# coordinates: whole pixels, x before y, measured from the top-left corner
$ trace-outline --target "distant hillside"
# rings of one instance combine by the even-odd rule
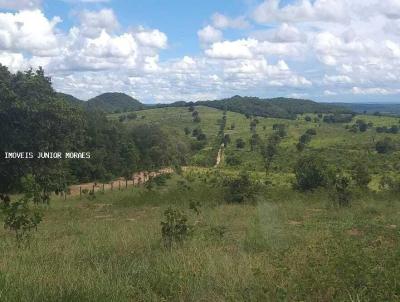
[[[61,99],[62,99],[71,105],[75,106],[84,107],[85,104],[84,101],[81,100],[71,95],[59,92],[57,92],[57,96]]]
[[[145,106],[137,100],[123,93],[104,93],[87,101],[86,106],[87,110],[94,110],[94,109],[103,111],[111,113],[112,112],[119,112],[140,110],[144,108]]]
[[[267,117],[284,118],[292,119],[296,117],[296,114],[311,113],[348,113],[352,110],[330,104],[325,104],[319,103],[309,100],[286,98],[282,98],[262,99],[255,97],[249,97],[233,96],[235,97],[220,100],[195,102],[196,105],[202,105],[224,110],[225,109],[231,111],[250,115]]]
[[[379,113],[383,115],[396,115],[396,116],[400,115],[400,104],[368,104],[346,103],[340,103],[339,105],[345,108],[347,108],[355,112],[359,113],[363,113],[372,114]]]

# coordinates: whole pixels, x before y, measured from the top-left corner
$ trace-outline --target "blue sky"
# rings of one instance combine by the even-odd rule
[[[0,62],[14,72],[42,65],[52,78],[56,89],[85,100],[105,91],[122,91],[148,103],[214,99],[238,94],[265,97],[287,96],[331,102],[400,102],[400,1],[396,0],[313,0],[245,0],[193,1],[173,0],[169,1],[79,0],[0,0]]]

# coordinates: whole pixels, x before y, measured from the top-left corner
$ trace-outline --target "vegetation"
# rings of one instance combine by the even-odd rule
[[[56,93],[42,70],[13,74],[0,67],[0,128],[0,153],[27,150],[35,152],[56,150],[90,152],[90,158],[76,160],[0,159],[0,216],[5,226],[0,231],[0,300],[9,301],[352,301],[397,301],[400,294],[397,278],[400,267],[399,210],[398,198],[400,190],[399,134],[377,129],[389,129],[398,124],[398,118],[381,115],[355,115],[333,106],[293,100],[245,98],[199,103],[182,103],[107,114],[94,108],[89,111],[72,104],[75,100]],[[101,183],[123,178],[124,186],[95,191]],[[161,168],[174,168],[177,173],[143,175]],[[141,172],[141,184],[128,183],[134,172]],[[69,185],[91,182],[88,186],[81,184],[77,195]]]
[[[85,107],[89,110],[100,110],[105,112],[110,113],[114,112],[115,113],[131,111],[137,110],[144,109],[145,106],[135,99],[123,93],[104,93],[89,100],[85,103]]]
[[[265,99],[261,99],[254,97],[247,97],[235,96],[231,98],[220,100],[197,102],[197,105],[203,105],[223,110],[225,109],[231,111],[254,116],[285,118],[294,119],[297,114],[301,114],[309,112],[320,113],[344,113],[349,111],[338,106],[320,104],[309,100],[305,100],[285,98]]]

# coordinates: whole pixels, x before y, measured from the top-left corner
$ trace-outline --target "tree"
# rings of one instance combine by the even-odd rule
[[[313,129],[308,129],[306,132],[307,135],[312,136],[313,136],[317,134],[316,130],[312,128]]]
[[[229,134],[225,134],[223,139],[223,143],[225,147],[231,142],[230,136]]]
[[[376,151],[380,154],[386,154],[391,152],[395,150],[396,149],[396,145],[395,144],[391,138],[390,138],[387,137],[382,140],[376,142],[376,147],[375,145]]]
[[[200,117],[198,115],[194,117],[193,122],[196,123],[200,123],[201,121]]]
[[[352,170],[352,178],[359,187],[363,188],[367,188],[369,183],[371,180],[371,176],[369,172],[368,167],[365,163],[361,162],[357,162],[354,166]]]
[[[350,203],[351,199],[350,182],[350,178],[342,174],[341,174],[337,176],[336,177],[334,183],[334,191],[335,195],[334,196],[340,206],[348,206]]]
[[[236,148],[241,149],[245,148],[246,143],[245,142],[242,138],[238,138],[236,141]]]
[[[357,120],[356,123],[360,132],[364,132],[367,131],[368,127],[368,124],[363,120]]]
[[[237,156],[233,155],[228,155],[225,160],[228,165],[231,166],[239,166],[242,162]]]
[[[257,146],[260,142],[260,138],[258,134],[253,134],[251,138],[250,139],[250,147],[251,151],[254,151]]]
[[[311,141],[312,137],[311,135],[306,133],[307,134],[303,134],[299,139],[299,142],[305,145],[309,143]]]
[[[259,190],[259,187],[251,181],[250,176],[247,172],[242,172],[237,176],[231,177],[227,177],[224,179],[223,184],[225,191],[224,197],[227,202],[237,203],[241,203],[250,200],[254,200]]]
[[[327,165],[325,161],[320,158],[311,155],[307,155],[299,159],[294,168],[294,171],[296,179],[295,187],[301,191],[307,191],[315,189],[319,187],[326,186],[329,182],[330,176],[330,172]]]
[[[278,133],[275,133],[269,137],[263,151],[264,162],[266,174],[268,174],[273,159],[278,152],[278,145],[280,142],[281,138]]]

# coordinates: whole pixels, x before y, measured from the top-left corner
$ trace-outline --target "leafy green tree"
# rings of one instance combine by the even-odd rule
[[[242,138],[238,138],[236,141],[236,148],[241,149],[245,148],[246,143],[245,142]]]
[[[328,185],[331,178],[330,175],[330,171],[326,162],[322,159],[318,157],[311,155],[307,155],[300,158],[296,164],[294,168],[295,178],[296,176],[295,188],[301,191],[307,191],[311,190]]]
[[[256,147],[258,146],[260,142],[260,138],[258,134],[254,133],[250,139],[250,147],[251,151],[255,151]]]
[[[341,174],[337,176],[336,177],[334,183],[334,196],[340,206],[349,206],[350,204],[351,198],[352,196],[350,188],[350,179],[349,177],[342,174]]]
[[[367,131],[368,127],[368,124],[363,120],[357,120],[356,123],[360,132],[364,132]]]
[[[352,170],[352,177],[355,182],[359,187],[363,188],[367,188],[371,180],[371,176],[369,172],[368,167],[365,163],[359,162],[357,162],[354,166]]]
[[[312,136],[316,135],[317,133],[315,129],[311,128],[310,130],[309,128],[306,132],[307,135]]]
[[[242,203],[242,202],[255,200],[256,197],[259,191],[259,187],[251,181],[250,176],[247,172],[241,172],[238,176],[234,177],[226,177],[223,182],[223,185],[225,189],[225,193],[224,197],[227,202],[238,203]]]
[[[396,145],[395,144],[391,138],[390,138],[387,137],[382,140],[376,142],[376,147],[375,145],[376,151],[380,154],[386,154],[391,152],[395,150],[396,149]]]
[[[232,166],[239,166],[242,162],[239,157],[238,157],[234,155],[228,155],[225,160],[227,164],[227,165]]]

